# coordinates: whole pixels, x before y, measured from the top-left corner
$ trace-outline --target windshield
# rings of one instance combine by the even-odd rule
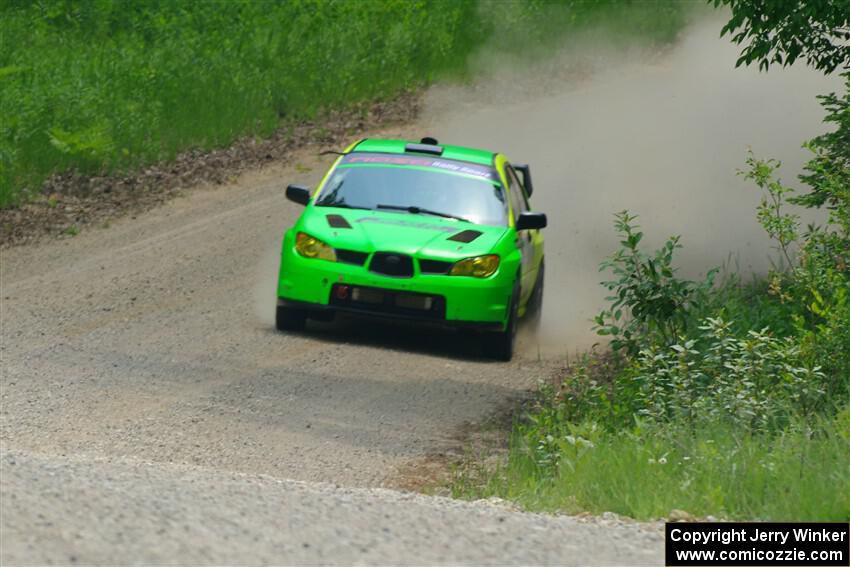
[[[344,156],[325,184],[315,204],[319,206],[373,209],[456,218],[478,224],[507,226],[507,207],[505,193],[493,167],[440,158],[386,154],[355,153]]]

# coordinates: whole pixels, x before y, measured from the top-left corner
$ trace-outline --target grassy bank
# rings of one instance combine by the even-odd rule
[[[695,311],[738,316],[732,323],[718,318],[684,322],[671,343],[642,336],[636,353],[588,354],[560,376],[542,386],[533,404],[517,417],[510,434],[507,457],[495,466],[483,466],[476,458],[458,465],[451,489],[455,497],[465,498],[498,497],[518,502],[527,509],[568,513],[609,511],[643,520],[662,518],[685,511],[689,516],[747,520],[800,521],[850,521],[850,420],[848,354],[850,346],[850,303],[843,303],[809,329],[794,315],[801,305],[770,293],[766,282],[743,286],[731,281],[711,290]],[[850,290],[846,273],[838,284]]]
[[[52,173],[73,168],[89,173],[131,170],[150,163],[171,159],[185,149],[221,147],[241,136],[264,136],[284,124],[313,117],[323,109],[341,109],[361,101],[385,98],[442,77],[464,75],[469,54],[483,48],[538,54],[577,29],[600,25],[653,41],[668,41],[683,24],[685,5],[672,0],[632,3],[589,1],[398,0],[353,2],[340,0],[264,1],[144,0],[139,2],[50,0],[38,2],[7,0],[0,4],[0,117],[0,207],[9,207],[37,193],[43,180]]]
[[[786,521],[846,521],[850,512],[850,483],[847,470],[850,459],[850,443],[848,415],[846,409],[842,416],[810,426],[798,423],[774,436],[754,435],[720,422],[694,430],[681,423],[650,430],[630,430],[617,433],[607,432],[594,423],[573,424],[558,431],[549,428],[541,439],[539,424],[522,423],[515,425],[508,462],[495,469],[485,470],[469,465],[461,469],[453,487],[455,497],[474,498],[494,495],[518,502],[527,509],[567,513],[610,511],[638,519],[667,518],[678,509],[696,517]]]

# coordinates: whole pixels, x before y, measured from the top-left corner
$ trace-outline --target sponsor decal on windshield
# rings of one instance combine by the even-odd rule
[[[387,154],[364,154],[352,153],[343,157],[339,165],[380,165],[425,167],[447,172],[462,174],[497,182],[498,178],[495,170],[487,166],[430,157]]]

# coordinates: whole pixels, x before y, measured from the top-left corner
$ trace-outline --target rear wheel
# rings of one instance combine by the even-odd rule
[[[306,324],[307,314],[305,310],[278,305],[276,311],[276,328],[280,331],[300,331],[304,329]]]
[[[533,291],[526,308],[526,317],[532,328],[536,328],[540,321],[542,315],[542,311],[544,287],[544,282],[545,264],[541,262]]]
[[[512,295],[510,308],[510,312],[505,330],[496,333],[492,333],[485,337],[484,350],[486,355],[497,360],[510,361],[513,355],[515,346],[518,316],[519,288],[517,287]]]

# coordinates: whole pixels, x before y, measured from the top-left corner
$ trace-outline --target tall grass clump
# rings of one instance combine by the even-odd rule
[[[543,387],[535,405],[513,428],[508,461],[496,470],[463,467],[454,488],[458,495],[498,495],[516,500],[533,509],[612,511],[642,519],[665,517],[676,509],[696,516],[779,521],[850,521],[850,182],[850,161],[844,141],[850,133],[850,74],[845,95],[822,97],[829,121],[838,123],[838,129],[807,144],[814,154],[802,179],[812,190],[799,197],[777,177],[778,162],[749,157],[744,175],[763,192],[756,217],[774,242],[783,261],[761,281],[742,286],[736,275],[716,283],[714,269],[700,282],[681,280],[673,267],[674,252],[681,246],[675,236],[652,254],[641,249],[642,234],[629,212],[618,213],[615,224],[622,246],[601,265],[613,277],[603,285],[610,291],[609,306],[596,317],[596,331],[610,338],[611,353],[588,355],[553,384]],[[786,202],[828,208],[827,224],[802,228],[796,215],[787,211]]]
[[[444,76],[464,74],[469,54],[485,45],[514,53],[538,44],[529,38],[541,32],[549,46],[579,26],[602,23],[631,12],[647,25],[630,30],[654,40],[668,37],[682,25],[684,8],[674,0],[627,4],[578,0],[489,2],[485,0],[286,0],[266,1],[146,0],[142,1],[6,0],[0,6],[0,208],[13,205],[36,193],[47,175],[73,168],[85,173],[120,171],[167,159],[190,147],[209,148],[225,145],[240,136],[265,136],[285,122],[314,118],[321,109],[341,109],[363,101],[386,98]],[[491,41],[510,36],[514,42]]]

